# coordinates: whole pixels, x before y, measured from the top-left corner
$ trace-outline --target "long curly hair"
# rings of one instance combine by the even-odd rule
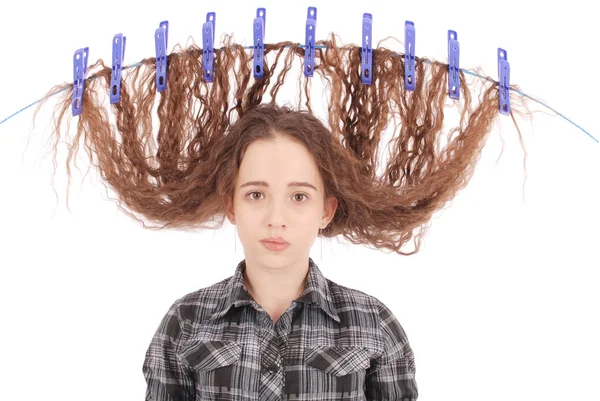
[[[256,140],[282,135],[303,144],[313,155],[325,186],[325,197],[336,196],[338,205],[333,219],[320,235],[330,238],[341,235],[353,243],[384,248],[406,256],[416,253],[431,217],[468,184],[488,135],[499,113],[498,82],[488,77],[483,82],[478,104],[473,104],[474,83],[460,70],[461,100],[448,99],[448,64],[417,57],[415,61],[415,90],[407,91],[404,86],[404,56],[380,45],[372,51],[372,85],[361,82],[361,48],[353,45],[339,46],[333,33],[328,40],[318,42],[315,52],[314,77],[287,78],[295,64],[304,61],[304,50],[298,43],[286,42],[265,45],[264,76],[253,79],[252,54],[226,34],[223,47],[214,49],[213,83],[204,80],[202,49],[194,45],[168,55],[167,90],[157,93],[155,58],[146,58],[136,67],[123,70],[120,103],[108,104],[107,99],[111,89],[111,69],[100,59],[90,67],[83,94],[82,111],[78,118],[76,136],[70,141],[66,165],[70,183],[70,167],[82,138],[91,162],[99,169],[102,178],[118,195],[120,209],[149,229],[175,229],[220,228],[231,208],[235,182],[245,149]],[[62,90],[55,112],[55,156],[65,118],[70,121],[72,83],[51,88],[49,94]],[[380,141],[393,122],[393,139],[389,141],[390,155],[382,174],[378,174]],[[319,119],[311,100],[313,82],[323,84],[322,96],[326,99],[326,119]],[[298,86],[297,106],[284,105],[276,100],[280,90],[289,81]],[[444,128],[444,110],[452,106],[460,112],[457,127]],[[519,112],[519,98],[511,94],[511,116]],[[411,239],[415,240],[415,249],[406,253],[400,249]],[[152,127],[155,115],[159,118],[157,131]]]

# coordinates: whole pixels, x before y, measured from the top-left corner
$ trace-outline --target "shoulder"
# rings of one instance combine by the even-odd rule
[[[176,314],[182,323],[185,321],[192,322],[201,321],[210,317],[219,300],[225,295],[225,288],[231,277],[229,277],[209,286],[200,288],[191,292],[185,294],[174,300],[168,310],[168,314]]]
[[[370,321],[374,321],[387,341],[404,343],[408,342],[406,334],[402,326],[391,308],[378,298],[363,291],[338,284],[328,279],[329,286],[333,301],[338,311],[347,310],[351,309],[354,312],[360,312],[363,316],[368,315]]]
[[[355,288],[344,286],[327,279],[331,296],[335,307],[339,311],[346,311],[350,310],[356,313],[360,313],[362,318],[366,318],[370,321],[381,327],[384,320],[389,318],[391,311],[380,299],[375,296]]]
[[[380,301],[372,295],[360,290],[346,286],[341,285],[329,279],[327,279],[329,290],[333,301],[336,306],[346,307],[349,305],[355,307],[361,308],[364,310],[368,310],[374,313],[378,310],[379,306],[378,305]]]
[[[227,284],[232,277],[228,277],[218,282],[206,287],[203,287],[194,291],[188,293],[182,296],[175,301],[180,304],[193,303],[210,301],[218,299],[223,296],[224,292],[226,288]]]

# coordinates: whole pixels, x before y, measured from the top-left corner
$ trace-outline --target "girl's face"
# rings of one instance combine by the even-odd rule
[[[261,265],[288,265],[290,261],[307,258],[320,228],[324,228],[333,216],[338,201],[332,197],[324,208],[324,188],[315,162],[311,154],[304,146],[285,137],[279,135],[276,140],[262,140],[253,142],[247,149],[243,156],[234,192],[233,203],[234,213],[230,218],[235,225],[246,256]],[[260,241],[269,237],[281,237],[289,243],[286,249],[278,251],[267,250]]]

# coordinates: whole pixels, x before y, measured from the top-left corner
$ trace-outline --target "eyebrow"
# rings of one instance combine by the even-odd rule
[[[316,187],[308,182],[303,182],[293,181],[289,183],[288,182],[288,187],[308,187],[313,189],[316,191],[318,191]],[[248,186],[260,186],[269,187],[268,183],[264,181],[250,181],[241,185],[240,188],[242,188]]]

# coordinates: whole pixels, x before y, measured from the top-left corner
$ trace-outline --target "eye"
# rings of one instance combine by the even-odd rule
[[[299,196],[297,195],[303,196],[308,199],[308,195],[304,193],[297,193],[295,194],[293,195],[295,196]]]
[[[250,195],[252,200],[260,200],[251,196],[254,194],[262,194],[261,192],[253,191],[254,192],[250,192],[245,196],[249,196]],[[299,192],[293,195],[294,197],[299,195],[302,196],[303,196],[308,199],[308,195],[305,193]]]
[[[259,192],[251,192],[247,195],[251,195],[251,198],[254,200],[256,200],[256,198],[253,198],[252,195],[255,194],[262,194]]]

